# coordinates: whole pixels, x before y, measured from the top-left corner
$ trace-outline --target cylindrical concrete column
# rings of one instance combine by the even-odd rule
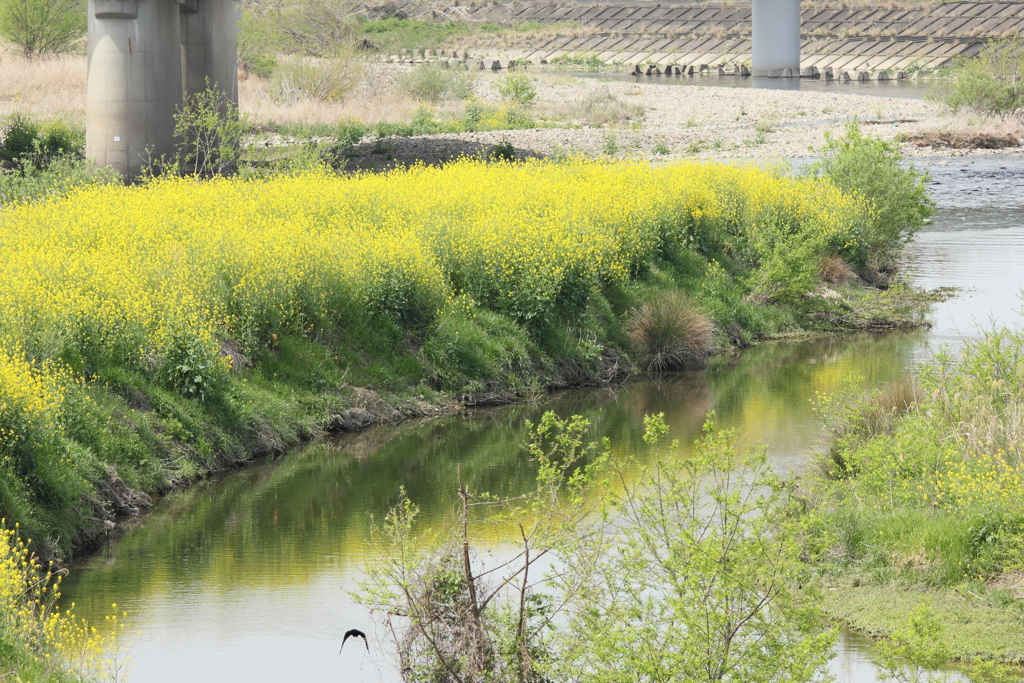
[[[779,77],[788,75],[796,77],[800,76],[800,0],[752,0],[752,75]]]
[[[184,83],[186,94],[196,94],[205,91],[207,76],[211,87],[220,91],[237,107],[238,99],[236,32],[236,7],[233,0],[185,0],[180,9],[182,61],[185,70]]]
[[[182,101],[180,22],[178,4],[173,0],[88,0],[88,68],[86,154],[102,166],[111,166],[131,180],[140,175],[144,163],[174,154],[173,118]]]

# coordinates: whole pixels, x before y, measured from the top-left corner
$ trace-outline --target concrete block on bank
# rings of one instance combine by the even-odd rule
[[[816,66],[809,66],[801,69],[801,77],[808,78],[820,78],[820,72]]]
[[[489,60],[489,68],[496,71],[502,69],[502,63],[498,60]]]
[[[823,78],[826,80],[833,80],[835,77],[835,75],[832,67],[825,67],[822,73]]]
[[[717,75],[721,77],[724,76],[728,75],[732,75],[731,71],[729,72],[726,71],[725,67],[721,66],[717,66],[716,71]]]
[[[412,52],[412,57],[414,60],[423,58],[423,53],[421,49],[413,49]]]
[[[895,77],[894,75],[895,80],[905,80],[907,79],[907,75],[905,71],[901,70],[900,70],[896,72]]]
[[[433,58],[435,55],[433,50],[431,49],[425,49],[423,54],[425,59]]]
[[[889,73],[885,70],[879,70],[872,73],[871,80],[883,82],[884,81],[889,81],[890,79]]]
[[[854,79],[848,71],[843,70],[839,72],[838,79],[844,82],[848,82]]]

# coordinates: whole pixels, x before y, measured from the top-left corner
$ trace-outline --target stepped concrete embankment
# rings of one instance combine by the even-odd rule
[[[670,66],[693,73],[721,68],[724,75],[740,74],[751,58],[751,3],[624,2],[578,3],[518,2],[507,4],[475,2],[445,6],[392,2],[363,5],[362,11],[371,18],[401,13],[436,20],[455,20],[513,25],[529,22],[558,26],[574,25],[574,30],[555,30],[540,36],[512,39],[507,36],[478,37],[456,51],[455,58],[475,68],[506,67],[510,61],[541,63],[563,58],[590,58],[608,64]],[[864,78],[909,77],[939,68],[959,55],[976,55],[989,40],[1024,32],[1024,2],[957,2],[851,7],[846,3],[804,3],[801,18],[801,75]],[[392,61],[451,58],[453,53],[430,55],[409,53],[385,56]]]

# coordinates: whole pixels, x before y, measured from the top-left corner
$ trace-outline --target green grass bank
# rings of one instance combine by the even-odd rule
[[[1024,334],[1018,329],[987,329],[979,339],[969,341],[955,354],[946,352],[920,368],[917,378],[865,395],[852,386],[845,395],[821,398],[821,408],[832,438],[820,459],[817,473],[806,480],[808,496],[834,545],[819,568],[830,590],[826,604],[831,615],[875,636],[889,636],[906,625],[907,615],[923,605],[947,657],[969,661],[979,659],[1021,664],[1024,656],[1020,646],[1024,616],[1024,513],[1021,494],[1022,407],[1024,403]]]

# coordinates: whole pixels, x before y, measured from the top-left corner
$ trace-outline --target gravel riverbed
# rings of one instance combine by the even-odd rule
[[[358,145],[349,160],[347,168],[371,170],[419,160],[430,163],[465,154],[485,153],[501,142],[511,143],[519,157],[574,153],[664,160],[687,158],[712,159],[786,159],[814,156],[824,143],[826,134],[840,135],[851,119],[859,120],[865,133],[885,139],[950,129],[954,123],[939,105],[928,100],[841,92],[843,85],[830,92],[665,84],[533,73],[539,94],[533,114],[540,120],[558,120],[556,125],[531,129],[391,138],[384,143]],[[1020,154],[1024,147],[1016,146],[1005,149],[953,149],[943,146],[921,146],[903,141],[903,151],[912,157]],[[495,104],[500,101],[492,85],[501,74],[485,73],[477,88],[480,97]],[[613,111],[631,113],[630,118],[601,126],[592,122]]]

